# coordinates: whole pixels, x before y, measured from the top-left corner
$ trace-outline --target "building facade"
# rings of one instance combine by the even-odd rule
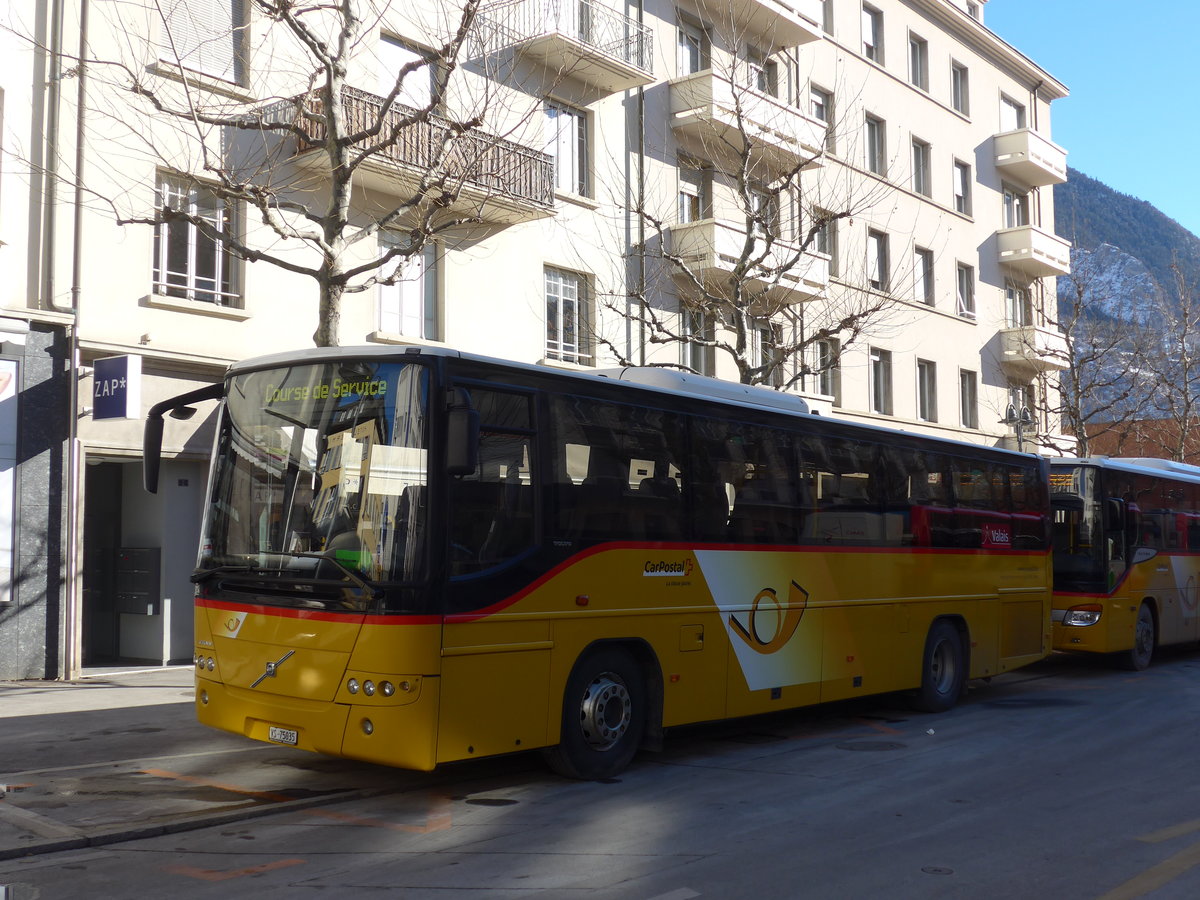
[[[357,169],[341,263],[364,268],[343,299],[339,344],[436,344],[548,366],[678,365],[726,379],[751,378],[802,394],[822,413],[1013,448],[1059,430],[1053,410],[1065,343],[1054,322],[1055,277],[1069,271],[1068,243],[1053,233],[1052,185],[1066,179],[1065,151],[1050,140],[1050,107],[1067,89],[985,27],[982,3],[953,0],[750,0],[734,5],[706,0],[491,0],[465,21],[458,0],[383,4],[348,57],[341,107],[348,122],[371,122],[390,97],[401,105],[383,119],[385,138]],[[299,238],[338,196],[328,158],[281,127],[313,107],[294,103],[322,71],[296,42],[240,0],[147,4],[142,18],[98,4],[17,0],[4,41],[0,264],[0,678],[72,677],[83,667],[119,660],[159,664],[191,658],[190,572],[199,532],[212,412],[168,424],[159,494],[141,491],[141,415],[154,402],[217,380],[233,359],[311,345],[319,317],[314,255]],[[139,359],[140,412],[129,418],[97,418],[95,361],[124,355]],[[399,247],[405,262],[394,278],[370,284],[374,263]],[[238,200],[215,189],[237,171],[264,189]],[[439,160],[452,175],[431,195],[423,178]],[[471,122],[449,157],[438,155],[455,123]],[[440,51],[462,26],[466,40],[452,61]],[[262,128],[233,127],[228,117],[252,114]],[[404,124],[435,97],[438,115]],[[283,264],[246,260],[258,250]],[[1009,409],[1031,411],[1018,426]]]

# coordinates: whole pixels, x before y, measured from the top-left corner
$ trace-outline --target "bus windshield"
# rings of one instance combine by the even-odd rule
[[[260,370],[231,377],[217,440],[210,498],[197,580],[219,573],[253,578],[274,576],[347,586],[361,599],[374,595],[374,582],[418,582],[427,570],[423,540],[428,475],[427,446],[428,369],[418,364],[355,360]]]
[[[1086,591],[1106,588],[1107,554],[1101,502],[1098,470],[1090,466],[1054,466],[1051,470],[1050,480],[1053,517],[1053,556],[1055,589],[1062,591]]]

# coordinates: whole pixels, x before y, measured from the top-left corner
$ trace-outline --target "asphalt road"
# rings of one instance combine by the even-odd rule
[[[1200,897],[1200,778],[1197,773],[1200,654],[1171,653],[1144,673],[1124,673],[1094,661],[1058,657],[974,688],[958,708],[938,716],[911,713],[900,697],[879,698],[672,732],[662,753],[642,755],[626,773],[606,783],[570,782],[547,773],[536,754],[460,764],[427,776],[333,759],[210,732],[192,722],[188,672],[125,676],[107,685],[0,688],[0,898],[254,897],[557,898],[676,900],[695,898],[1190,898]]]

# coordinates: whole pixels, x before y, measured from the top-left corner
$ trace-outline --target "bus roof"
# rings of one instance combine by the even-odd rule
[[[815,418],[859,431],[877,440],[885,440],[886,436],[900,433],[912,438],[926,438],[948,445],[958,445],[972,451],[1027,458],[1041,458],[1033,454],[945,437],[933,437],[898,427],[831,418],[812,411],[801,397],[765,387],[747,385],[662,367],[631,367],[583,371],[532,364],[468,353],[446,347],[387,345],[352,345],[326,348],[308,348],[246,359],[232,364],[226,374],[230,376],[261,369],[288,365],[316,363],[348,358],[399,361],[405,358],[445,358],[496,366],[541,377],[549,376],[593,385],[617,381],[628,389],[716,402],[729,407],[745,407],[803,418]]]
[[[1119,471],[1137,474],[1150,474],[1175,478],[1181,480],[1200,483],[1200,467],[1171,460],[1146,457],[1116,457],[1097,456],[1082,458],[1051,458],[1051,465],[1089,465]]]

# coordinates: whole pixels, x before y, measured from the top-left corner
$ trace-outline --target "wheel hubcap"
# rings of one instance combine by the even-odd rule
[[[630,694],[623,681],[613,673],[605,673],[596,677],[587,687],[580,707],[580,723],[583,734],[589,745],[596,750],[607,750],[617,743],[629,728],[632,714]]]
[[[950,690],[956,677],[954,658],[947,641],[941,641],[932,653],[931,666],[932,681],[937,691],[943,694]]]

